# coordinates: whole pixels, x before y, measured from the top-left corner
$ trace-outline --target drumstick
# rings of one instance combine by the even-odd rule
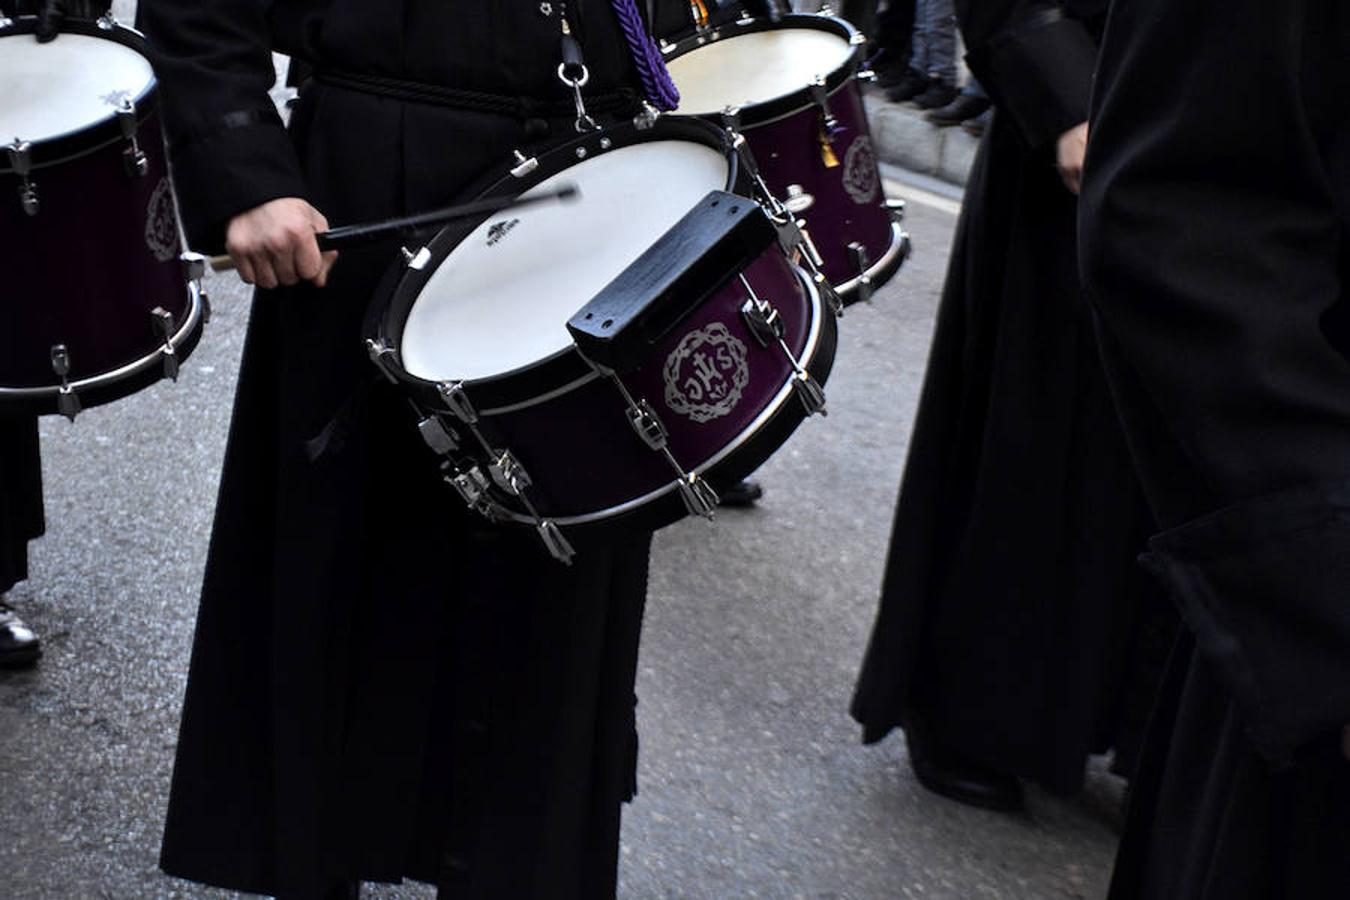
[[[407,217],[343,226],[315,234],[320,251],[336,250],[373,243],[408,232],[460,219],[536,205],[548,202],[574,200],[581,195],[575,184],[565,184],[554,190],[539,194],[512,198],[486,198]],[[229,271],[236,268],[229,254],[209,258],[210,269],[217,272]]]

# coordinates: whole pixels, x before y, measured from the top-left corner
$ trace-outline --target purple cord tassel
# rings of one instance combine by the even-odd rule
[[[660,51],[655,42],[648,33],[645,22],[636,5],[635,0],[612,0],[612,5],[628,44],[647,99],[660,110],[673,111],[679,106],[680,95],[670,75]]]

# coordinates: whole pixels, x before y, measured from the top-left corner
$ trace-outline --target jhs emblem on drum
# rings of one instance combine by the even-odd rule
[[[177,258],[180,252],[178,227],[170,185],[167,178],[162,178],[152,193],[146,212],[145,239],[148,248],[159,261],[165,262]]]
[[[715,323],[687,334],[666,362],[664,368],[665,400],[668,407],[677,414],[685,415],[696,423],[704,423],[730,414],[739,403],[749,380],[746,345],[730,333],[724,324]]]
[[[877,162],[870,138],[864,135],[856,139],[847,150],[844,164],[843,183],[848,194],[855,202],[861,205],[871,203],[879,198],[880,183]]]

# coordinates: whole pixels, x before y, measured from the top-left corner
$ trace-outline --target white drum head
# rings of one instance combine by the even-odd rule
[[[482,379],[517,370],[557,354],[573,345],[565,323],[697,204],[709,191],[725,189],[730,170],[724,153],[696,142],[654,141],[615,149],[572,167],[538,185],[532,192],[547,191],[571,182],[581,191],[576,201],[544,204],[499,214],[483,224],[455,248],[433,274],[413,304],[404,327],[401,350],[403,367],[413,376],[432,381]]]
[[[825,30],[799,27],[753,32],[719,40],[690,51],[669,61],[668,67],[681,96],[678,112],[689,115],[717,114],[729,107],[745,109],[780,98],[811,85],[817,77],[827,77],[848,63],[855,49],[844,36]]]
[[[49,43],[40,45],[31,33],[0,38],[0,79],[5,99],[0,105],[0,145],[19,139],[34,144],[76,132],[112,117],[123,98],[134,101],[144,96],[155,82],[150,62],[136,51],[109,39],[66,33]]]

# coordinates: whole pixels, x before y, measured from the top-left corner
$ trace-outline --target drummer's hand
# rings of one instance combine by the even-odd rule
[[[269,289],[282,285],[290,286],[306,280],[321,288],[325,286],[329,272],[337,256],[336,251],[321,253],[315,238],[316,233],[329,230],[326,218],[307,202],[298,198],[282,198],[270,201],[234,217],[229,223],[226,234],[226,247],[243,281]]]
[[[1083,169],[1088,138],[1089,122],[1083,122],[1062,134],[1058,139],[1056,164],[1065,186],[1075,195],[1080,193]]]

